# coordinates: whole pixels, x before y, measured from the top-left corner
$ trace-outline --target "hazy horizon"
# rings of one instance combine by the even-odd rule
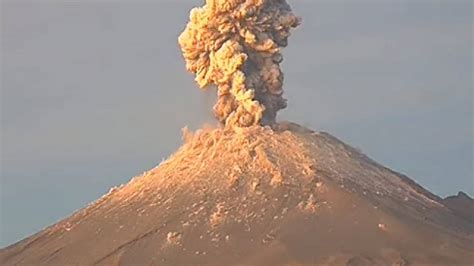
[[[191,74],[187,72],[176,40],[188,20],[189,9],[203,2],[187,0],[177,3],[170,1],[3,1],[1,11],[2,92],[1,167],[1,247],[9,245],[63,218],[138,174],[153,167],[176,150],[181,142],[181,128],[188,126],[195,129],[206,123],[216,124],[211,112],[215,91],[204,93],[198,89]],[[285,96],[288,100],[288,108],[279,113],[278,120],[289,120],[319,131],[326,131],[359,149],[381,164],[408,176],[432,192],[443,197],[462,191],[474,196],[473,174],[472,79],[472,3],[468,1],[433,2],[387,1],[288,1],[297,15],[303,18],[303,25],[294,31],[284,52]]]

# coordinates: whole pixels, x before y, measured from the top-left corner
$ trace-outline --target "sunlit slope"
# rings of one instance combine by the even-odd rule
[[[185,144],[166,161],[60,222],[0,252],[0,264],[65,265],[69,264],[182,265],[204,264],[209,265],[298,265],[302,264],[335,265],[414,265],[422,264],[467,265],[472,262],[474,225],[443,205],[443,201],[409,179],[378,164],[359,152],[326,133],[317,133],[294,124],[286,123],[274,130],[257,126],[236,131],[219,129],[203,129],[193,134],[185,133]]]

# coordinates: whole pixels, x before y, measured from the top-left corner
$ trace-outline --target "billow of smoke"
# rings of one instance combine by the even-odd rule
[[[213,83],[217,87],[218,99],[213,109],[216,117],[222,124],[230,126],[246,127],[259,124],[274,124],[277,111],[286,107],[286,101],[283,97],[283,74],[279,65],[283,60],[280,50],[287,45],[287,40],[290,34],[290,30],[300,24],[301,20],[293,14],[290,7],[285,0],[206,0],[205,6],[192,9],[189,22],[184,31],[179,37],[179,41],[188,70],[196,74],[196,81],[201,88],[206,88]]]

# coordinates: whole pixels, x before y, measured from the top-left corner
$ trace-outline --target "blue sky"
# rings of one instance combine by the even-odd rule
[[[197,128],[205,123],[215,123],[211,111],[214,97],[212,92],[203,93],[197,89],[191,74],[187,73],[177,43],[177,37],[184,27],[191,7],[200,5],[200,1],[15,1],[2,1],[1,28],[2,121],[1,128],[1,233],[0,246],[8,245],[55,222],[104,194],[113,186],[127,182],[131,177],[151,168],[170,155],[181,143],[180,129],[185,126]],[[378,162],[407,175],[436,194],[446,196],[461,190],[474,195],[473,175],[472,54],[472,3],[468,1],[308,1],[289,1],[296,13],[303,17],[303,25],[295,31],[284,53],[285,95],[289,101],[288,108],[279,114],[280,120],[291,120],[316,130],[327,131],[363,151]]]

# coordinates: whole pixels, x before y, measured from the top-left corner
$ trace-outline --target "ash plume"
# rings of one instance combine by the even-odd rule
[[[222,124],[229,126],[246,127],[259,124],[265,125],[274,123],[278,111],[286,107],[286,101],[283,97],[283,74],[280,67],[283,58],[280,50],[287,45],[290,30],[300,24],[301,20],[293,14],[290,7],[285,0],[206,0],[205,6],[192,9],[189,22],[184,31],[179,37],[179,41],[186,63],[187,70],[196,74],[196,81],[201,89],[213,84],[217,87],[218,99],[213,109],[216,117]]]

